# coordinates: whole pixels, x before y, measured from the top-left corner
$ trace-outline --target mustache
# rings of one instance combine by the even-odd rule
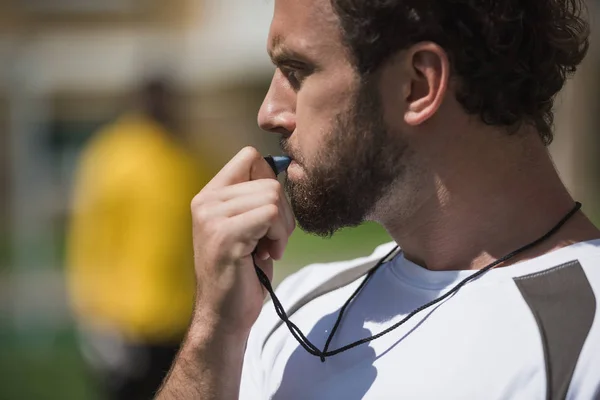
[[[290,158],[300,164],[301,164],[302,160],[302,159],[298,153],[293,149],[290,143],[288,138],[281,137],[279,141],[279,145],[283,153]]]

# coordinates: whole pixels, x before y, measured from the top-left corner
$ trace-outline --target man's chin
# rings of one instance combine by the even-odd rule
[[[322,237],[330,237],[336,230],[329,221],[325,220],[327,213],[322,210],[318,205],[311,201],[309,194],[302,190],[299,190],[299,182],[288,177],[286,184],[286,191],[290,199],[292,210],[295,216],[299,228],[306,233]]]
[[[315,218],[310,219],[304,219],[306,220],[297,219],[298,226],[305,233],[323,238],[329,238],[335,234],[340,228],[335,228],[331,226],[319,225],[315,225]]]
[[[357,226],[361,223],[344,218],[347,217],[339,214],[339,210],[336,210],[329,207],[320,207],[314,203],[310,203],[309,199],[304,197],[299,193],[290,193],[292,198],[292,208],[299,228],[306,233],[324,238],[328,238],[334,235],[335,233],[344,228]]]

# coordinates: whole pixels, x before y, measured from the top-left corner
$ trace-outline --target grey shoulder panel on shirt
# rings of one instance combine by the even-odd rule
[[[568,392],[570,383],[581,351],[591,328],[596,312],[596,300],[593,290],[579,261],[575,260],[534,274],[513,278],[516,284],[535,317],[541,336],[545,358],[547,381],[547,400],[565,399]]]

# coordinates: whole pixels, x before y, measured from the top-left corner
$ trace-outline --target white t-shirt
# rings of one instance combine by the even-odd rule
[[[495,269],[468,284],[444,301],[418,314],[402,326],[380,338],[329,358],[324,362],[303,350],[283,323],[275,329],[278,319],[271,301],[266,304],[249,337],[243,369],[240,399],[265,399],[303,400],[308,399],[486,399],[547,399],[548,386],[545,344],[534,312],[517,285],[518,277],[552,278],[551,271],[570,271],[574,261],[583,279],[587,279],[589,292],[600,298],[600,240],[572,245],[509,267]],[[332,350],[386,329],[420,306],[446,293],[474,271],[429,271],[405,259],[401,253],[379,268],[348,309],[330,346]],[[593,309],[591,321],[575,359],[576,365],[568,386],[567,399],[600,399],[600,305]],[[317,347],[322,349],[341,307],[364,278],[360,278],[338,289],[322,295],[302,306],[290,318]],[[351,261],[309,266],[283,281],[276,292],[285,308],[326,280],[359,264],[381,258],[396,246],[390,243],[379,247],[370,257]],[[554,299],[557,310],[563,301],[559,296]],[[574,313],[565,312],[566,321]]]

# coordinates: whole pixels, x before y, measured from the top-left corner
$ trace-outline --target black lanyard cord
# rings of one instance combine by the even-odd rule
[[[449,291],[440,297],[414,310],[397,323],[377,334],[361,339],[339,348],[330,351],[329,347],[347,309],[350,304],[357,296],[377,270],[388,258],[398,250],[398,245],[380,260],[367,274],[365,278],[340,309],[337,319],[329,335],[322,351],[312,344],[296,325],[290,321],[281,303],[277,297],[267,276],[256,264],[253,252],[252,256],[256,272],[259,280],[270,295],[278,316],[287,326],[293,336],[307,352],[320,358],[323,363],[327,358],[351,349],[379,338],[401,326],[418,313],[446,299],[454,294],[469,282],[481,276],[493,268],[517,255],[538,245],[552,236],[570,219],[581,209],[581,203],[576,202],[575,206],[548,232],[534,241],[506,255],[474,273],[457,284]]]

